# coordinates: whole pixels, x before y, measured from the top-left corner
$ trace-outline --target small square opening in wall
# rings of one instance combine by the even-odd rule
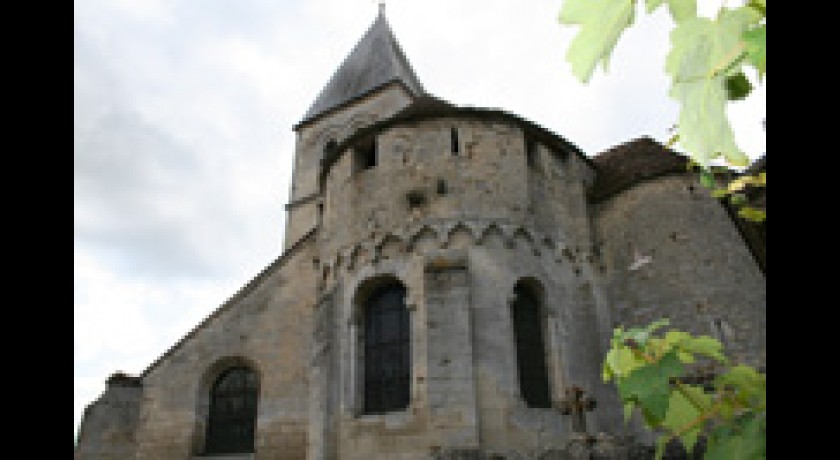
[[[419,189],[415,189],[407,192],[406,197],[409,209],[412,209],[423,206],[427,203],[427,199],[425,190]]]
[[[445,180],[443,179],[437,179],[436,184],[436,193],[439,195],[446,195],[447,193],[447,185]]]
[[[376,137],[372,136],[358,143],[354,150],[354,171],[357,172],[374,168],[377,164],[377,155],[378,157]]]

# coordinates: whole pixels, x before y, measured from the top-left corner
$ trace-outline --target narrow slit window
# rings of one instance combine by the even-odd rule
[[[337,144],[335,140],[331,139],[325,144],[324,149],[324,153],[323,158],[328,159],[332,157],[336,154]]]
[[[530,138],[526,138],[526,143],[525,147],[526,153],[526,160],[529,167],[536,167],[537,159],[537,142]]]
[[[372,137],[362,142],[355,148],[356,164],[356,172],[374,168],[377,164],[377,155],[378,157],[376,137]]]
[[[460,150],[459,149],[459,141],[457,128],[452,127],[450,132],[451,136],[451,151],[453,155],[458,155]]]

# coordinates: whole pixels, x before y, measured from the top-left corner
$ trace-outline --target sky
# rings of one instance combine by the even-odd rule
[[[115,371],[137,375],[281,254],[294,151],[293,125],[299,122],[335,70],[375,19],[378,9],[376,0],[74,0],[74,427],[77,434],[83,410],[105,390],[105,380]],[[664,71],[671,21],[664,8],[649,16],[640,11],[633,26],[619,41],[607,74],[599,68],[587,86],[575,80],[563,56],[578,28],[559,25],[556,20],[563,0],[387,0],[386,18],[426,91],[453,104],[505,109],[561,135],[591,155],[644,135],[665,143],[678,116],[677,105],[666,96],[669,83]],[[761,85],[749,74],[758,88],[747,100],[732,104],[728,112],[739,145],[753,160],[765,152],[766,78]],[[709,15],[721,2],[700,0],[700,13]]]

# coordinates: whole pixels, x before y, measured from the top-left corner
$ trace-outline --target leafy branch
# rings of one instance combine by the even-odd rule
[[[726,103],[746,98],[754,88],[744,72],[747,67],[754,68],[761,83],[766,73],[766,0],[749,0],[739,7],[731,8],[721,7],[714,18],[698,17],[696,0],[644,0],[646,13],[650,14],[665,4],[675,25],[670,35],[671,48],[666,58],[665,71],[672,78],[668,95],[680,105],[677,133],[668,141],[669,146],[677,143],[703,172],[710,173],[714,160],[721,160],[732,167],[746,167],[750,159],[737,145],[726,111]],[[580,30],[569,46],[566,56],[574,75],[583,83],[588,83],[599,62],[607,72],[610,57],[621,35],[633,24],[636,7],[640,0],[564,0],[558,19],[562,25],[580,25]],[[739,216],[759,222],[767,218],[765,213],[738,201]]]
[[[660,459],[667,443],[677,438],[689,452],[693,450],[700,435],[706,438],[705,459],[710,460],[720,458],[765,459],[766,417],[766,377],[752,367],[741,364],[733,365],[723,353],[723,345],[717,340],[708,336],[695,336],[680,330],[670,330],[659,336],[656,332],[669,324],[667,319],[661,319],[645,327],[632,328],[626,331],[621,326],[615,329],[603,366],[603,378],[605,382],[614,381],[625,406],[625,420],[629,420],[633,412],[639,411],[646,426],[660,434],[656,443],[656,459]],[[706,369],[718,369],[717,375],[699,372],[704,369],[700,360],[708,362]]]

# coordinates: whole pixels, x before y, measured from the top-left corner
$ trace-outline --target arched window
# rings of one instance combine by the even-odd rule
[[[539,299],[533,287],[520,281],[514,288],[515,298],[512,305],[512,312],[519,382],[522,396],[528,407],[541,408],[550,408],[551,406],[542,324]]]
[[[253,452],[258,395],[258,379],[255,373],[246,367],[232,367],[221,374],[212,386],[210,394],[209,422],[208,427],[205,452],[209,454],[242,453]]]
[[[411,364],[410,353],[410,329],[409,312],[405,304],[406,288],[398,282],[394,281],[375,288],[367,298],[363,309],[364,345],[364,389],[363,400],[365,413],[371,414],[403,409],[409,405]]]

